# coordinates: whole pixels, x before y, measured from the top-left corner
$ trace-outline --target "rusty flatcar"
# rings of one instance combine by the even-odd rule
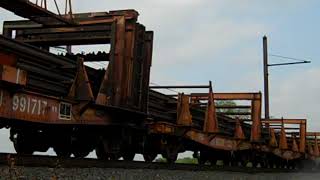
[[[221,159],[225,164],[246,166],[247,162],[252,162],[253,166],[274,167],[294,167],[304,161],[316,159],[319,155],[319,150],[317,138],[320,134],[315,132],[307,133],[307,121],[303,119],[261,119],[261,92],[229,93],[214,93],[212,84],[201,86],[149,86],[150,68],[152,63],[153,33],[138,22],[138,13],[134,10],[126,10],[76,14],[60,16],[26,0],[14,1],[5,0],[0,2],[0,6],[30,20],[4,22],[3,33],[0,38],[0,127],[10,128],[10,138],[17,152],[23,154],[31,154],[36,151],[46,151],[52,147],[58,156],[68,157],[72,154],[81,159],[95,149],[98,158],[109,160],[119,159],[132,160],[136,154],[143,154],[146,161],[153,161],[159,153],[173,164],[180,152],[192,151],[200,164],[209,163],[214,164]],[[110,44],[110,50],[99,53],[81,54],[73,54],[69,51],[66,55],[56,55],[50,52],[50,47],[60,46],[87,45],[93,44]],[[156,91],[165,88],[203,88],[205,93],[196,93],[167,95]],[[83,63],[92,61],[109,61],[108,66],[103,69],[93,69]],[[246,104],[231,106],[217,106],[216,102],[226,100],[246,101]],[[288,128],[287,124],[297,126]]]

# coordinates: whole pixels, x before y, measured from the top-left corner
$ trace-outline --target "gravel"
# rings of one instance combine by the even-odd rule
[[[302,179],[307,180],[318,180],[320,176],[320,172],[318,173],[276,173],[278,174],[268,173],[248,174],[244,173],[230,172],[214,171],[206,172],[202,171],[198,172],[190,171],[168,170],[156,170],[142,169],[138,170],[122,169],[117,169],[87,168],[70,168],[66,169],[62,168],[48,168],[40,167],[42,168],[20,167],[9,168],[7,167],[0,167],[0,179],[38,180],[46,179],[54,180],[59,179],[74,180],[72,179],[81,180],[150,180],[212,180],[210,179],[219,180],[231,179],[234,180],[298,180]]]

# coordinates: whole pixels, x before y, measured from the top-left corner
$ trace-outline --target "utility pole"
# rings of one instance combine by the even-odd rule
[[[268,53],[268,41],[266,36],[264,36],[263,39],[263,60],[264,78],[264,96],[265,114],[265,119],[270,119],[269,104],[269,77],[268,79],[269,73],[269,67],[278,66],[284,66],[291,65],[302,64],[311,63],[311,61],[287,57],[276,55],[269,55],[275,57],[293,60],[296,60],[293,62],[279,63],[273,64],[269,64],[268,61],[269,54]],[[270,124],[266,124],[267,128],[269,125]]]
[[[267,38],[265,35],[263,38],[263,60],[264,78],[264,101],[265,115],[265,119],[269,119],[270,118],[269,113],[269,90],[268,69],[268,45]]]

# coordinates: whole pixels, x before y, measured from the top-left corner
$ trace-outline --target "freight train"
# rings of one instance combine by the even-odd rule
[[[159,154],[166,158],[168,163],[174,163],[179,153],[191,150],[200,164],[216,164],[218,160],[222,160],[224,165],[246,165],[249,161],[254,166],[288,168],[295,168],[307,163],[312,164],[320,156],[317,138],[320,134],[316,132],[307,132],[307,119],[261,119],[261,92],[229,93],[214,93],[211,81],[207,85],[195,86],[190,85],[180,86],[150,86],[150,69],[152,64],[153,32],[147,30],[138,20],[139,13],[134,10],[125,10],[76,14],[60,16],[26,0],[9,1],[2,0],[0,6],[30,20],[5,21],[3,25],[3,33],[0,37],[0,128],[9,128],[11,140],[17,153],[30,155],[37,151],[45,152],[52,147],[59,157],[68,157],[85,158],[90,152],[95,151],[98,158],[104,160],[116,160],[120,158],[133,161],[135,154],[142,154],[146,161],[153,161]],[[58,55],[51,52],[50,48],[60,46],[87,45],[108,44],[111,48],[100,53],[74,54],[69,50],[66,54]],[[170,88],[181,89],[202,89],[204,93],[187,93],[165,94],[158,90]],[[109,61],[104,69],[95,69],[85,65],[85,62]],[[240,103],[232,105],[220,103],[227,100],[233,100]]]

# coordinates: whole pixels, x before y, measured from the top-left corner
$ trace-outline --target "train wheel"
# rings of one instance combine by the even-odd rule
[[[74,157],[77,158],[84,158],[89,155],[90,152],[83,149],[79,149],[81,150],[74,150],[73,153]]]
[[[173,149],[168,148],[167,147],[166,152],[165,151],[162,155],[165,159],[166,157],[167,163],[171,163],[170,164],[175,162],[176,161],[178,156],[178,152],[171,150]]]
[[[32,148],[32,143],[27,140],[30,139],[30,138],[27,133],[18,132],[14,132],[13,130],[9,132],[11,133],[10,138],[13,143],[15,149],[18,154],[28,155],[32,155],[34,151]]]
[[[281,169],[285,168],[286,166],[286,162],[282,159],[279,158],[278,162],[277,160],[275,164],[276,166],[276,168]]]
[[[223,166],[231,166],[231,162],[230,159],[226,158],[224,159],[223,160]]]
[[[135,153],[129,152],[127,152],[122,155],[124,156],[122,156],[125,161],[133,161],[135,156]]]
[[[274,168],[275,162],[272,156],[268,156],[267,162],[268,168],[272,168],[270,169]]]
[[[217,160],[215,159],[210,159],[210,163],[212,166],[216,166],[217,164]]]
[[[170,156],[166,158],[168,163],[175,163],[176,159],[177,161],[178,154],[177,153],[175,154],[170,154]]]
[[[118,160],[121,156],[117,155],[119,154],[113,153],[108,153],[107,155],[107,159],[110,160],[114,161]]]
[[[205,150],[201,150],[203,151],[200,151],[200,154],[198,158],[198,162],[200,165],[204,165],[205,164],[209,161],[211,165],[215,166],[216,164],[217,166],[217,159],[212,155],[214,154],[209,155],[211,154],[207,151]]]
[[[206,157],[204,152],[200,152],[200,154],[198,158],[198,162],[200,165],[204,165],[207,161],[208,160],[207,157]]]
[[[296,164],[295,160],[289,160],[288,163],[288,169],[296,169]]]
[[[166,152],[161,155],[168,161],[166,162],[171,164],[173,163],[177,160],[178,154],[179,153],[170,153]]]
[[[252,167],[255,168],[260,168],[258,167],[263,168],[267,168],[267,162],[262,159],[256,159],[258,158],[252,160]]]
[[[107,141],[105,141],[101,143],[96,147],[96,154],[98,158],[98,159],[107,160],[118,160],[121,156],[120,157],[118,153],[113,153],[109,151],[109,145],[111,144],[107,144]]]
[[[108,160],[107,155],[102,144],[99,144],[96,148],[96,150],[95,148],[97,158],[103,160],[107,160],[107,158]]]
[[[53,149],[58,157],[65,158],[66,158],[70,157],[72,153],[71,144],[68,139],[64,139],[64,142],[63,140],[59,142],[56,142],[53,147]]]
[[[79,158],[83,158],[89,155],[89,154],[92,150],[92,149],[89,144],[91,142],[83,141],[82,144],[80,140],[76,140],[72,142],[72,152],[74,156],[74,157]]]
[[[240,161],[240,166],[243,167],[247,167],[248,163],[250,162],[249,157],[247,154],[243,154],[240,158],[239,163]]]
[[[60,146],[56,146],[53,148],[57,156],[63,158],[67,158],[71,156],[71,150],[67,147]]]
[[[151,162],[156,158],[157,154],[155,153],[147,153],[143,154],[143,155],[145,162]]]
[[[221,153],[223,164],[223,166],[232,166],[233,164],[232,162],[233,158],[232,160],[232,155],[228,153]]]
[[[175,144],[174,141],[172,142],[167,144],[166,148],[165,146],[165,150],[162,154],[163,157],[166,158],[168,163],[173,163],[177,160],[179,149],[180,147]]]

